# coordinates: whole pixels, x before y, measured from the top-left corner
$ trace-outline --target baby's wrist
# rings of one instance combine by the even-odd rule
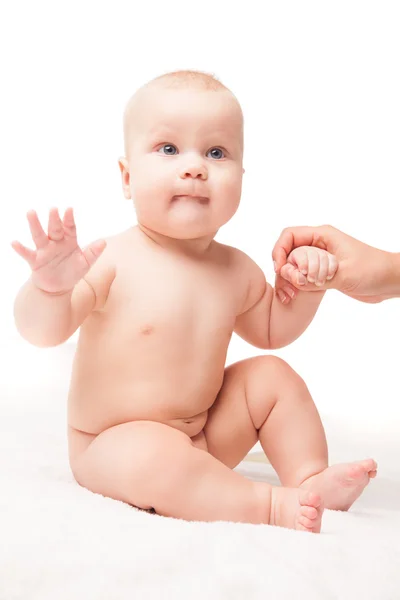
[[[75,288],[73,288],[69,290],[51,291],[46,290],[42,288],[38,285],[36,283],[31,276],[29,281],[33,289],[38,292],[41,296],[48,297],[61,297],[69,295],[72,295],[73,289]]]

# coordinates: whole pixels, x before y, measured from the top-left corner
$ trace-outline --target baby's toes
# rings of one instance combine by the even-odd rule
[[[300,494],[299,495],[299,501],[302,508],[308,507],[312,507],[317,508],[321,505],[321,496],[313,492],[306,490],[299,490]]]
[[[307,517],[303,515],[299,515],[298,520],[298,524],[297,529],[299,530],[303,530],[313,532],[314,525],[316,520],[312,520]]]
[[[319,508],[307,505],[301,505],[297,518],[297,524],[296,529],[317,533],[320,532],[321,526],[322,513],[323,511],[322,506],[320,506],[320,499],[314,499],[311,501],[319,504]],[[314,493],[312,496],[316,496]]]
[[[374,477],[376,475],[377,471],[377,464],[375,460],[371,459],[367,459],[362,461],[361,460],[358,464],[362,471],[369,475],[371,478],[371,473],[375,473]]]
[[[378,466],[376,461],[372,459],[368,459],[362,462],[362,463],[370,479],[376,477],[377,473],[377,466]]]
[[[318,511],[316,508],[309,506],[301,506],[300,513],[300,515],[312,521],[318,517]]]
[[[376,471],[378,466],[376,461],[372,459],[367,459],[361,462],[367,471]]]
[[[295,528],[298,529],[316,533],[320,532],[323,509],[321,497],[317,493],[299,489],[299,499],[300,507],[297,518],[297,524]]]

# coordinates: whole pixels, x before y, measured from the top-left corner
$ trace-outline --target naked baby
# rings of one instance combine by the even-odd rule
[[[138,223],[119,233],[97,241],[82,250],[78,244],[72,207],[67,209],[62,220],[56,208],[51,209],[46,234],[34,210],[27,213],[35,251],[16,241],[11,246],[31,266],[31,275],[16,297],[14,310],[16,325],[23,338],[40,348],[60,345],[80,327],[68,400],[69,461],[76,481],[87,489],[143,509],[152,509],[158,514],[187,520],[262,523],[319,533],[323,508],[348,510],[377,471],[374,459],[329,466],[326,440],[318,411],[303,380],[282,359],[264,354],[225,366],[228,347],[233,331],[257,348],[268,350],[283,347],[298,338],[311,322],[325,293],[316,286],[334,276],[337,266],[334,258],[323,250],[305,247],[296,249],[288,260],[298,271],[298,278],[312,283],[313,291],[297,291],[288,284],[278,297],[255,262],[241,250],[214,241],[218,230],[233,217],[240,203],[243,172],[243,116],[236,97],[211,75],[184,71],[163,75],[140,88],[128,102],[124,116],[125,156],[119,160],[124,197],[133,200]],[[233,470],[259,440],[283,487],[250,481]]]

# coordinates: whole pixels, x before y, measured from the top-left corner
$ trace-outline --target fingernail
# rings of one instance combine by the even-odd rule
[[[278,289],[277,293],[282,303],[286,300],[286,295],[283,291],[279,290]]]
[[[324,283],[320,281],[316,281],[315,284],[317,287],[321,287],[323,284]]]
[[[308,282],[313,283],[315,282],[315,278],[311,277],[308,277]]]
[[[293,299],[295,295],[294,291],[291,289],[287,289],[285,290],[288,295]]]
[[[307,270],[303,269],[302,271],[301,269],[301,273],[304,275],[307,275]]]
[[[307,284],[307,279],[302,275],[300,273],[297,279],[298,285],[302,286]]]
[[[275,273],[277,273],[277,265],[276,261],[273,261],[274,269]]]
[[[334,276],[333,275],[329,275],[328,277],[327,275],[327,280],[329,280],[333,279]]]

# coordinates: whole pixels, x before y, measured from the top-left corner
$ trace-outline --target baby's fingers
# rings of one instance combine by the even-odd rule
[[[12,248],[25,260],[27,261],[31,268],[32,268],[35,262],[36,258],[36,252],[26,247],[16,240],[15,240],[11,242],[11,244]]]
[[[27,214],[28,223],[32,237],[37,249],[45,247],[48,243],[48,237],[42,227],[38,217],[36,211],[30,210]]]
[[[72,237],[76,237],[76,227],[73,213],[73,209],[74,208],[71,207],[67,208],[64,215],[63,222],[64,228],[69,236]]]
[[[320,268],[320,254],[316,251],[309,251],[307,256],[308,258],[308,271],[307,278],[308,282],[313,283],[317,281]]]
[[[51,208],[49,213],[48,230],[48,238],[54,241],[61,241],[64,237],[64,229],[63,224],[59,215],[57,208]]]
[[[325,284],[328,275],[329,267],[329,262],[328,253],[321,251],[319,254],[319,271],[316,278],[315,285],[320,287]]]
[[[303,275],[307,275],[309,271],[309,264],[308,249],[304,247],[300,247],[292,251],[288,258],[288,262],[296,267]]]
[[[307,283],[307,278],[301,273],[299,271],[295,266],[287,262],[281,269],[280,274],[282,278],[289,282],[296,287],[304,285]]]
[[[336,273],[338,268],[338,262],[335,256],[329,253],[327,254],[328,258],[328,264],[329,262],[327,279],[328,281],[332,279]]]

